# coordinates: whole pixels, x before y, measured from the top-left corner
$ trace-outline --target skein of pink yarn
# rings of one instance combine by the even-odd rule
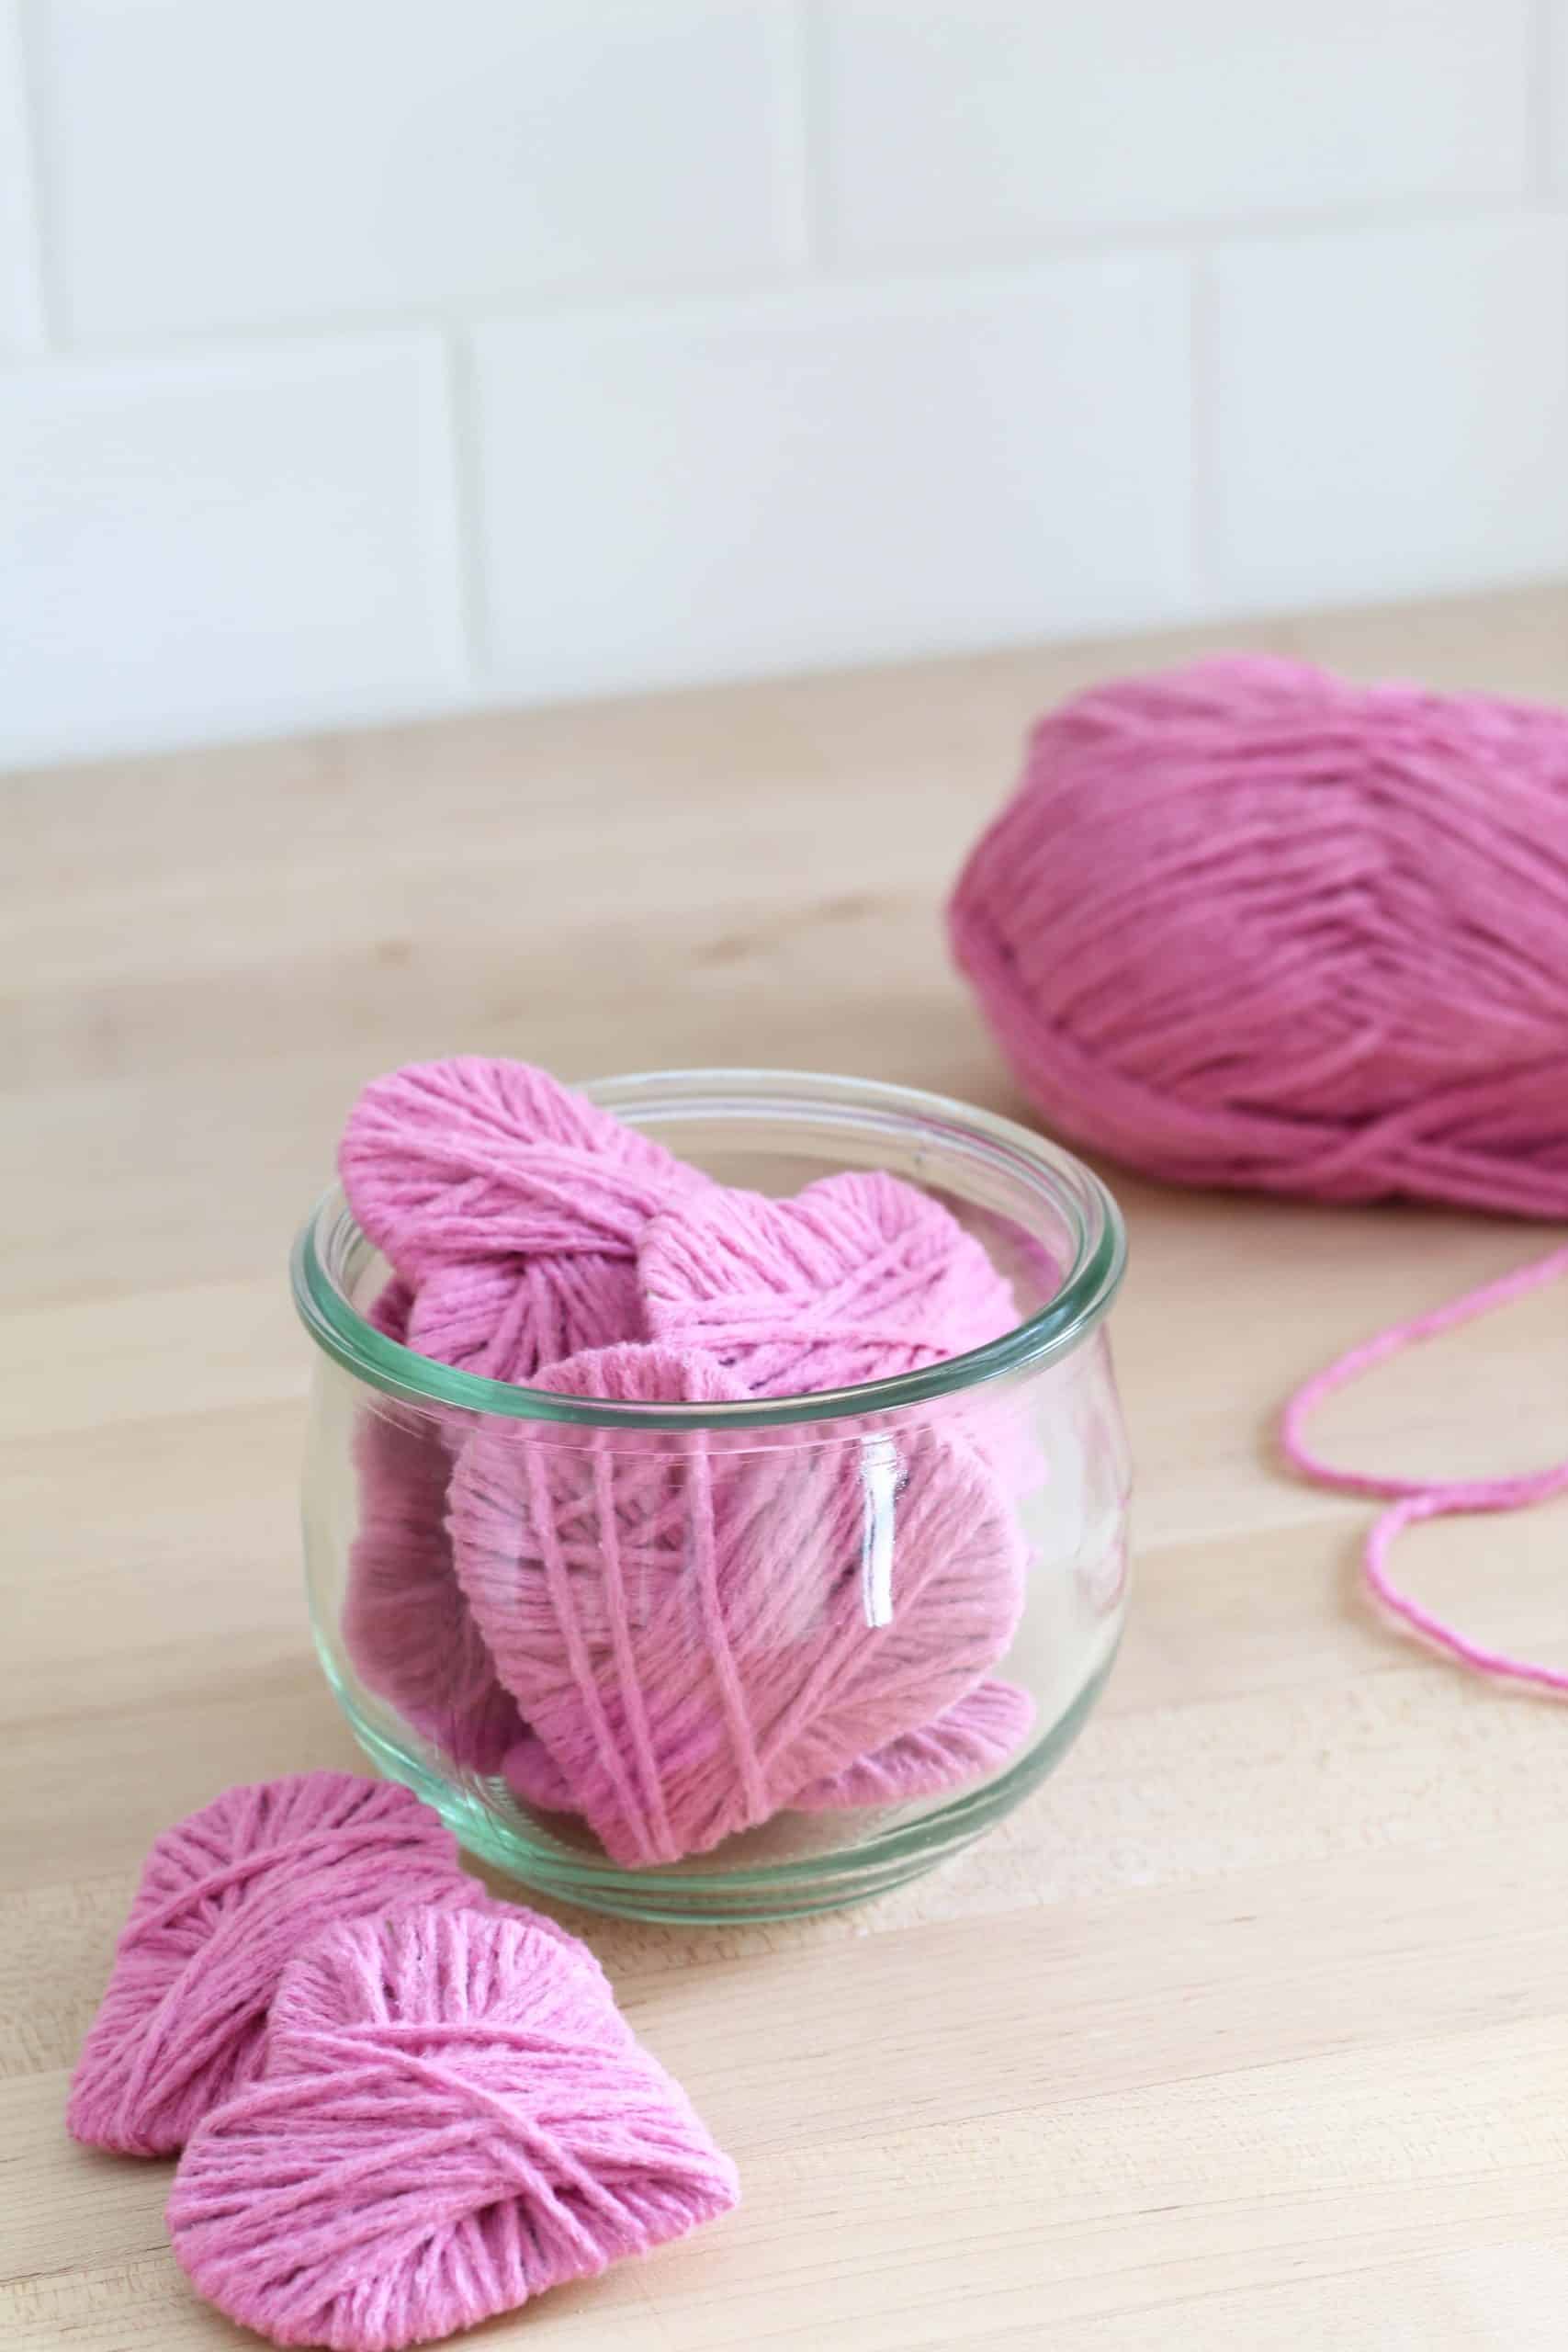
[[[228,2314],[284,2346],[322,2346],[338,2352],[390,2352],[441,2337],[682,2235],[736,2204],[738,2179],[676,2083],[637,2045],[598,1973],[567,1939],[496,1908],[404,1912],[325,1929],[288,1970],[274,2006],[266,2075],[215,2110],[186,2149],[168,2204],[174,2251],[198,2290]]]
[[[953,949],[1022,1082],[1052,1125],[1161,1179],[1352,1201],[1398,1195],[1553,1219],[1568,1211],[1568,723],[1562,713],[1481,695],[1444,695],[1393,684],[1364,689],[1289,662],[1235,658],[1093,689],[1038,723],[1016,795],[970,854],[949,909]]]
[[[1037,724],[1017,792],[969,855],[948,910],[953,950],[1021,1081],[1050,1123],[1165,1180],[1363,1202],[1398,1196],[1547,1219],[1568,1218],[1568,723],[1561,711],[1483,695],[1445,695],[1399,684],[1361,688],[1288,661],[1235,658],[1093,689]],[[1388,1555],[1404,1530],[1436,1515],[1518,1510],[1563,1491],[1568,1463],[1520,1477],[1427,1481],[1343,1471],[1312,1452],[1303,1427],[1316,1402],[1367,1367],[1568,1272],[1568,1251],[1562,1250],[1378,1335],[1305,1384],[1285,1408],[1285,1454],[1316,1482],[1391,1501],[1366,1539],[1362,1577],[1378,1605],[1452,1658],[1494,1679],[1568,1695],[1568,1672],[1481,1644],[1420,1604],[1394,1580]]]

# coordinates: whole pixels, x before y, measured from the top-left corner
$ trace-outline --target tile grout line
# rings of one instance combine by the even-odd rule
[[[1539,201],[1549,201],[1553,194],[1554,74],[1556,65],[1558,40],[1551,0],[1535,0],[1527,57],[1526,122],[1528,192]]]
[[[491,671],[483,518],[483,470],[480,447],[477,365],[471,330],[464,324],[450,325],[442,335],[446,389],[451,501],[454,528],[458,632],[465,658],[463,685],[471,694],[479,690]]]
[[[1188,512],[1190,599],[1194,619],[1209,612],[1214,602],[1214,467],[1213,463],[1212,355],[1214,291],[1207,250],[1197,248],[1188,258],[1189,498]]]
[[[45,130],[49,112],[42,58],[43,34],[34,14],[38,0],[15,0],[12,16],[20,102],[22,155],[20,175],[26,205],[34,307],[37,319],[39,349],[36,356],[51,357],[62,352],[69,342],[64,328],[66,308],[55,265],[56,240],[51,233],[56,209],[45,159]]]

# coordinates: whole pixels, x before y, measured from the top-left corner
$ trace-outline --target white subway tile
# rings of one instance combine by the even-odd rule
[[[1412,197],[1510,194],[1526,185],[1530,0],[1318,0],[1294,6],[1247,0],[1113,0],[1057,6],[1032,0],[823,0],[819,19],[829,234],[837,250],[853,258],[961,254],[1065,233],[1251,216]]]
[[[773,138],[788,30],[780,0],[56,0],[40,24],[51,210],[70,326],[81,337],[504,303],[540,287],[728,277],[777,266],[789,239]]]
[[[1545,154],[1542,159],[1544,181],[1559,195],[1568,193],[1568,0],[1541,0],[1545,89],[1542,97]]]
[[[435,337],[403,335],[301,352],[250,346],[231,356],[142,364],[22,368],[0,379],[0,762],[254,731],[441,702],[453,689],[461,669],[443,356]]]
[[[36,277],[37,257],[30,153],[16,0],[0,0],[0,352],[30,350],[42,339],[39,292]]]
[[[1180,610],[1189,586],[1187,273],[1177,261],[1113,259],[983,277],[965,285],[830,289],[656,315],[492,323],[477,344],[492,647],[501,676],[531,695],[577,693],[975,647],[1043,631],[1145,620]]]
[[[1208,527],[1216,599],[1232,607],[1425,592],[1562,571],[1568,559],[1568,223],[1523,215],[1496,221],[1367,235],[1259,242],[1218,254],[1210,267],[1201,386],[1213,494]]]

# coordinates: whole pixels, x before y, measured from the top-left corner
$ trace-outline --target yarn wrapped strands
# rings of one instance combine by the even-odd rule
[[[406,1344],[433,1359],[497,1381],[530,1382],[542,1365],[582,1351],[647,1336],[635,1260],[643,1229],[655,1212],[705,1186],[705,1177],[530,1065],[477,1056],[400,1069],[366,1087],[350,1115],[338,1155],[345,1193],[360,1226],[412,1288]]]
[[[218,2109],[186,2149],[168,2204],[174,2250],[197,2290],[232,2318],[283,2345],[382,2352],[434,2340],[683,2234],[737,2202],[738,2179],[675,2083],[638,2046],[600,1980],[538,1924],[490,1910],[402,1913],[329,1928],[288,1970],[275,2006],[267,2075]]]
[[[1025,1691],[998,1679],[980,1682],[933,1722],[901,1735],[882,1747],[796,1791],[788,1802],[790,1811],[809,1813],[889,1806],[943,1792],[996,1770],[1020,1749],[1034,1721],[1034,1703]],[[547,1812],[575,1812],[573,1792],[547,1747],[536,1736],[525,1732],[503,1758],[502,1772],[510,1790],[521,1802]]]
[[[949,909],[953,950],[1022,1082],[1051,1125],[1161,1179],[1352,1201],[1404,1196],[1552,1219],[1568,1216],[1568,718],[1559,712],[1478,695],[1448,696],[1393,684],[1363,689],[1292,662],[1237,658],[1094,689],[1044,718],[1033,731],[1019,790],[971,854]]]
[[[725,1445],[708,1433],[570,1432],[524,1425],[474,1434],[453,1478],[451,1524],[456,1570],[498,1670],[579,1809],[615,1861],[648,1865],[705,1851],[955,1706],[1008,1647],[1022,1604],[1022,1540],[987,1466],[964,1441],[925,1427],[879,1442]],[[629,1345],[547,1367],[539,1384],[558,1394],[627,1402],[737,1403],[749,1392],[701,1351]]]
[[[151,1849],[101,2005],[85,2041],[70,2090],[66,2122],[76,2139],[119,2153],[160,2156],[178,2150],[205,2114],[263,2069],[267,2014],[283,1964],[320,1927],[397,1903],[463,1901],[475,1892],[458,1868],[456,1840],[435,1815],[405,1789],[336,1772],[316,1772],[230,1791],[163,1834]]]
[[[431,1419],[378,1398],[359,1408],[351,1444],[359,1494],[358,1521],[349,1552],[342,1624],[344,1648],[365,1686],[394,1705],[411,1726],[461,1769],[493,1774],[523,1733],[515,1703],[500,1683],[453,1570],[446,1516],[453,1449]],[[367,1317],[387,1336],[406,1343],[412,1294],[405,1283],[389,1283]]]
[[[734,1373],[754,1396],[778,1396],[827,1391],[925,1368],[1003,1335],[1019,1320],[1012,1292],[986,1253],[938,1202],[881,1171],[852,1171],[818,1180],[787,1201],[717,1186],[664,1210],[649,1221],[638,1248],[638,1270],[652,1336],[676,1349],[698,1348]]]
[[[897,1804],[943,1792],[995,1770],[1021,1749],[1034,1722],[1035,1706],[1028,1692],[1000,1679],[982,1681],[938,1717],[814,1782],[793,1799],[795,1809],[821,1812]]]

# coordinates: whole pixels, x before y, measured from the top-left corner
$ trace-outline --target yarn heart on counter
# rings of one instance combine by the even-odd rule
[[[475,1432],[454,1474],[450,1519],[456,1570],[498,1670],[580,1812],[615,1861],[645,1865],[704,1851],[791,1804],[796,1794],[931,1723],[970,1692],[1009,1645],[1022,1602],[1021,1537],[988,1469],[964,1439],[926,1426],[886,1437],[779,1446],[739,1433],[734,1448],[707,1432],[580,1431],[521,1424]],[[746,1400],[740,1382],[701,1351],[626,1344],[545,1369],[538,1384],[563,1395],[631,1403],[718,1405]]]
[[[400,1902],[454,1903],[475,1893],[458,1869],[456,1840],[434,1813],[404,1788],[324,1770],[231,1791],[160,1836],[150,1851],[105,1994],[73,2078],[66,2121],[76,2139],[120,2153],[156,2156],[177,2151],[207,2111],[260,2072],[263,2063],[267,2014],[284,1962],[322,1925]]]
[[[283,2345],[385,2352],[438,2338],[682,2235],[737,2203],[738,2177],[672,2079],[640,2048],[604,1990],[534,1923],[460,1908],[355,1922],[325,1931],[288,1969],[275,2006],[267,2075],[215,2111],[186,2151],[168,2204],[175,2252],[197,2289],[231,2317]]]
[[[823,1392],[919,1370],[1001,1336],[1019,1321],[1015,1299],[984,1249],[933,1199],[882,1171],[855,1170],[817,1180],[787,1201],[716,1186],[664,1207],[650,1219],[641,1238],[637,1267],[653,1338],[677,1349],[700,1348],[733,1373],[754,1396]]]
[[[453,1451],[431,1419],[376,1396],[358,1410],[351,1446],[359,1491],[358,1522],[350,1548],[341,1629],[349,1657],[367,1688],[394,1704],[406,1722],[459,1767],[482,1774],[494,1772],[523,1732],[515,1703],[501,1684],[454,1573],[446,1521]],[[367,1317],[389,1337],[405,1342],[412,1298],[407,1284],[389,1283]]]
[[[502,1059],[458,1057],[400,1069],[367,1086],[350,1115],[338,1156],[344,1190],[358,1223],[413,1290],[406,1342],[416,1351],[460,1369],[499,1380],[531,1381],[541,1365],[589,1349],[646,1336],[636,1261],[643,1228],[657,1211],[705,1188],[708,1180],[650,1140],[533,1067]]]

